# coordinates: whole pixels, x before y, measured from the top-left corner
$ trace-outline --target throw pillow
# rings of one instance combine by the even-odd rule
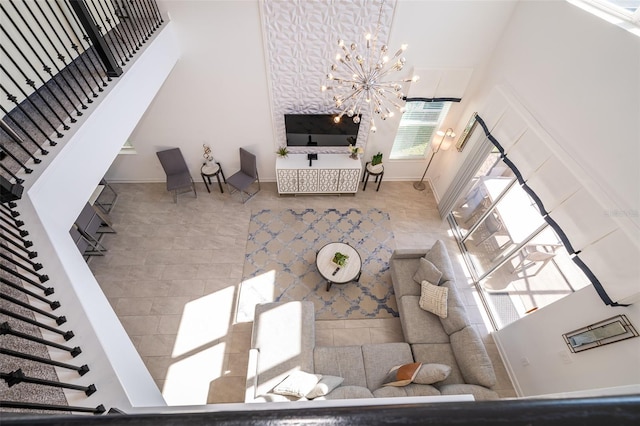
[[[445,246],[441,240],[437,240],[429,251],[424,256],[425,259],[431,262],[439,268],[442,273],[442,276],[439,282],[435,282],[433,283],[439,285],[446,281],[451,281],[455,280],[455,276],[452,265]]]
[[[429,364],[423,364],[420,368],[414,380],[415,383],[428,385],[445,380],[450,374],[452,370],[450,366],[442,364],[431,363]]]
[[[419,363],[412,363],[393,367],[387,374],[383,381],[383,386],[399,386],[397,387],[405,386],[409,384],[413,381],[419,370],[422,364],[418,362]]]
[[[311,392],[306,395],[306,398],[313,399],[317,397],[324,396],[328,394],[341,384],[344,380],[344,378],[337,376],[323,375],[320,381],[316,385]]]
[[[281,382],[275,386],[272,392],[273,393],[280,395],[294,396],[300,398],[304,397],[313,390],[316,385],[323,376],[300,371],[294,371]]]
[[[424,258],[420,258],[419,266],[414,275],[413,278],[418,284],[423,283],[421,282],[426,281],[438,284],[442,276],[442,274],[434,264],[428,260]]]
[[[423,281],[421,285],[421,296],[419,300],[419,305],[422,309],[432,313],[442,318],[447,318],[447,310],[448,288],[434,285],[427,281]]]

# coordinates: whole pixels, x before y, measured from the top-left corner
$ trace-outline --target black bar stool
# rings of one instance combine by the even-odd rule
[[[364,182],[363,191],[365,191],[368,182],[369,176],[375,176],[375,182],[378,183],[376,191],[379,191],[380,186],[384,173],[384,167],[382,164],[374,165],[376,166],[371,165],[371,162],[367,162],[365,165],[365,170],[363,174],[363,178],[362,182]]]

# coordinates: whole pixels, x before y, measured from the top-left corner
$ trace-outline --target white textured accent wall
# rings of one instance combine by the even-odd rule
[[[261,5],[267,55],[266,59],[272,100],[272,110],[276,143],[282,145],[286,144],[284,121],[284,113],[333,113],[338,112],[332,102],[329,92],[322,93],[320,89],[338,50],[337,41],[341,38],[348,44],[354,42],[360,46],[364,43],[366,33],[375,33],[381,4],[381,0],[262,0]],[[378,39],[383,42],[387,42],[395,8],[396,0],[386,0],[382,6],[381,24]],[[364,114],[358,137],[358,145],[364,147],[366,143],[369,126],[368,116]],[[294,148],[290,151],[304,152],[307,148]],[[345,152],[343,147],[337,152]],[[323,148],[322,152],[332,152]]]

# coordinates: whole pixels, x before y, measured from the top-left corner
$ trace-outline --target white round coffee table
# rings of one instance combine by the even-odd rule
[[[333,284],[345,284],[350,282],[359,280],[361,273],[362,262],[359,253],[352,247],[346,243],[336,242],[331,242],[322,247],[317,253],[316,262],[318,270],[322,277],[327,280],[327,285],[326,289],[328,292]],[[345,265],[341,267],[336,264],[332,261],[336,252],[349,256]]]

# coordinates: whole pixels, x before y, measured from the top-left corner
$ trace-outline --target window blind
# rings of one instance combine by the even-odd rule
[[[449,110],[450,103],[446,102],[436,102],[414,101],[407,98],[406,110],[403,114],[399,128],[397,132],[389,158],[400,158],[423,157],[434,134],[443,118]]]

